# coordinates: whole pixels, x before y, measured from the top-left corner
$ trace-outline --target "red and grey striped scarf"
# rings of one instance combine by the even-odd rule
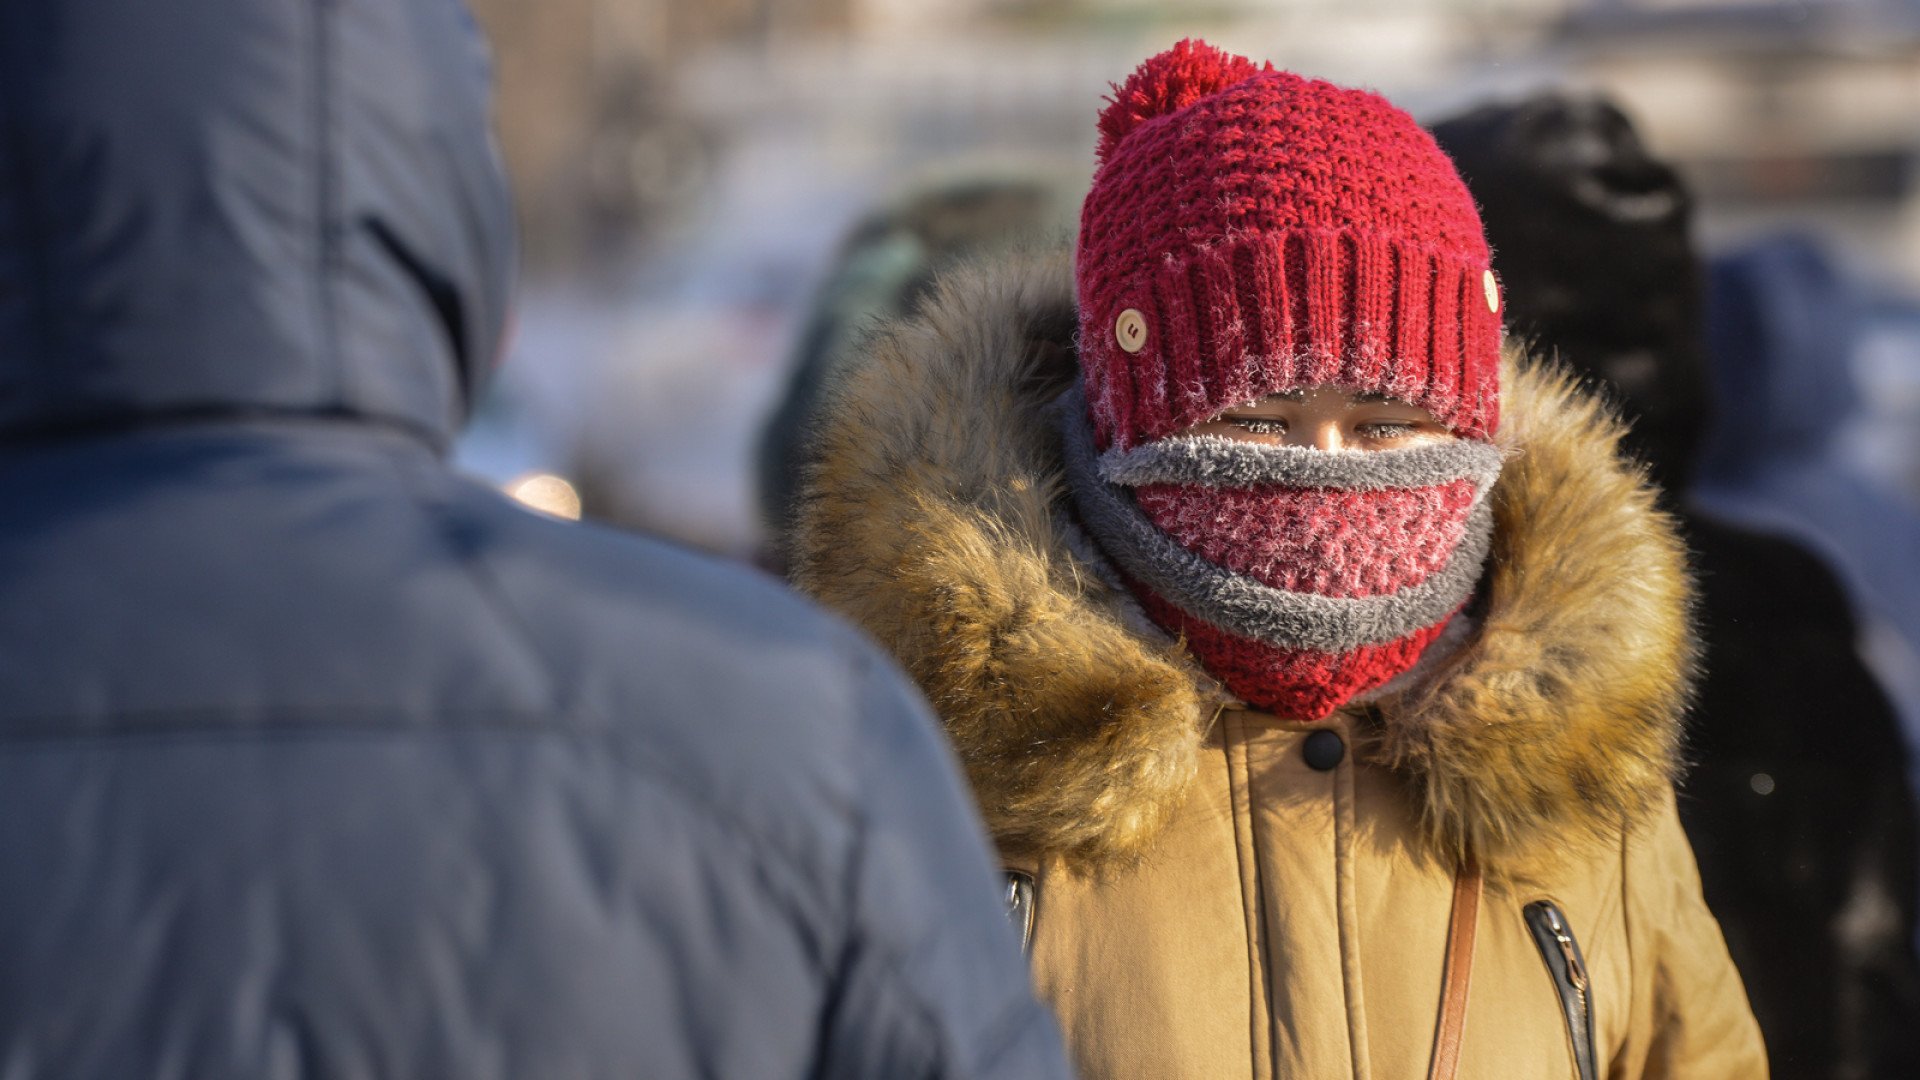
[[[1481,575],[1493,528],[1489,492],[1500,471],[1502,451],[1485,441],[1457,439],[1383,451],[1333,451],[1261,444],[1215,436],[1172,436],[1123,451],[1096,452],[1084,402],[1076,388],[1059,405],[1068,481],[1080,520],[1156,624],[1184,639],[1199,663],[1243,700],[1281,716],[1312,722],[1409,669],[1468,601]]]

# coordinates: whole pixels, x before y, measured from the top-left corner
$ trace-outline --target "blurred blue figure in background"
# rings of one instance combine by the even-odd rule
[[[1713,262],[1708,293],[1708,332],[1721,415],[1714,428],[1698,494],[1701,504],[1731,519],[1797,539],[1818,549],[1835,565],[1865,626],[1868,656],[1901,713],[1910,745],[1920,749],[1920,510],[1840,453],[1839,436],[1862,407],[1852,361],[1869,315],[1869,299],[1812,238],[1786,233],[1745,247]],[[1917,332],[1910,363],[1920,367],[1920,336]]]
[[[443,456],[499,349],[512,263],[510,209],[491,139],[480,36],[455,0],[73,0],[0,6],[0,824],[0,1076],[230,1079],[307,1077],[1064,1077],[1066,1067],[998,905],[982,835],[923,703],[857,634],[759,577],[638,538],[542,518],[451,472]]]

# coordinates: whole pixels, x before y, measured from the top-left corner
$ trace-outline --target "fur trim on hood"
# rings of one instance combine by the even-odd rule
[[[791,548],[797,584],[870,631],[908,667],[948,727],[995,839],[1008,854],[1057,855],[1091,868],[1143,855],[1192,782],[1207,727],[1228,698],[1178,643],[1142,627],[1131,597],[1108,583],[1057,511],[1065,498],[1057,436],[1045,410],[1075,376],[1072,265],[1064,255],[1018,257],[952,271],[916,318],[884,328],[827,394]],[[1639,470],[1617,457],[1622,425],[1563,373],[1510,358],[1502,376],[1504,421],[1496,440],[1511,453],[1495,492],[1496,535],[1471,638],[1411,688],[1377,701],[1358,725],[1360,753],[1407,777],[1435,854],[1476,858],[1492,873],[1520,874],[1582,841],[1611,839],[1666,792],[1674,776],[1693,659],[1684,548]]]

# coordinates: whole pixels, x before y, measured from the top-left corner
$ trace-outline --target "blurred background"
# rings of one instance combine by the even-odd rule
[[[467,467],[534,499],[744,558],[767,542],[754,477],[758,432],[784,391],[796,344],[844,237],[864,212],[951,177],[1001,176],[1044,183],[1068,195],[1057,219],[1066,230],[1093,166],[1094,118],[1104,93],[1144,57],[1187,35],[1295,70],[1381,91],[1425,120],[1548,87],[1602,91],[1624,109],[1653,153],[1677,166],[1697,194],[1696,237],[1711,252],[1788,225],[1810,231],[1876,311],[1845,362],[1865,390],[1844,434],[1844,451],[1920,503],[1920,328],[1903,299],[1920,292],[1920,0],[1203,0],[475,0],[497,52],[500,127],[523,218],[525,267],[512,352],[460,455]]]
[[[909,312],[944,258],[1026,237],[1068,242],[1088,183],[1101,99],[1144,58],[1189,35],[1284,68],[1381,91],[1434,128],[1482,205],[1511,329],[1605,386],[1636,426],[1627,446],[1664,486],[1697,570],[1705,652],[1681,808],[1707,888],[1783,1076],[1920,1076],[1920,812],[1920,419],[1920,0],[645,0],[472,0],[497,49],[500,131],[520,201],[525,267],[511,352],[459,451],[461,464],[539,508],[652,532],[777,571],[802,438],[819,387],[877,318]]]

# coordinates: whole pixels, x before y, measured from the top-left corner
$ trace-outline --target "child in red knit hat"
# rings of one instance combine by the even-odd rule
[[[1101,119],[1100,166],[1084,208],[1077,265],[1084,401],[1065,409],[1070,427],[1090,412],[1090,441],[1069,431],[1068,446],[1103,450],[1097,461],[1070,452],[1068,475],[1085,522],[1155,621],[1185,638],[1202,665],[1248,703],[1311,721],[1410,668],[1470,597],[1491,533],[1489,491],[1501,458],[1488,440],[1498,421],[1499,295],[1478,215],[1464,184],[1426,131],[1385,100],[1183,42],[1120,85]],[[1312,432],[1299,423],[1303,401],[1325,414]]]
[[[1617,457],[1618,424],[1562,375],[1502,358],[1500,295],[1476,209],[1454,167],[1413,119],[1383,99],[1184,42],[1142,64],[1101,114],[1099,160],[1073,259],[1015,258],[954,271],[916,317],[884,330],[829,394],[793,547],[797,580],[888,644],[918,679],[948,726],[1006,864],[1009,911],[1086,1077],[1764,1077],[1765,1054],[1674,813],[1672,786],[1692,658],[1685,553],[1640,471]]]

